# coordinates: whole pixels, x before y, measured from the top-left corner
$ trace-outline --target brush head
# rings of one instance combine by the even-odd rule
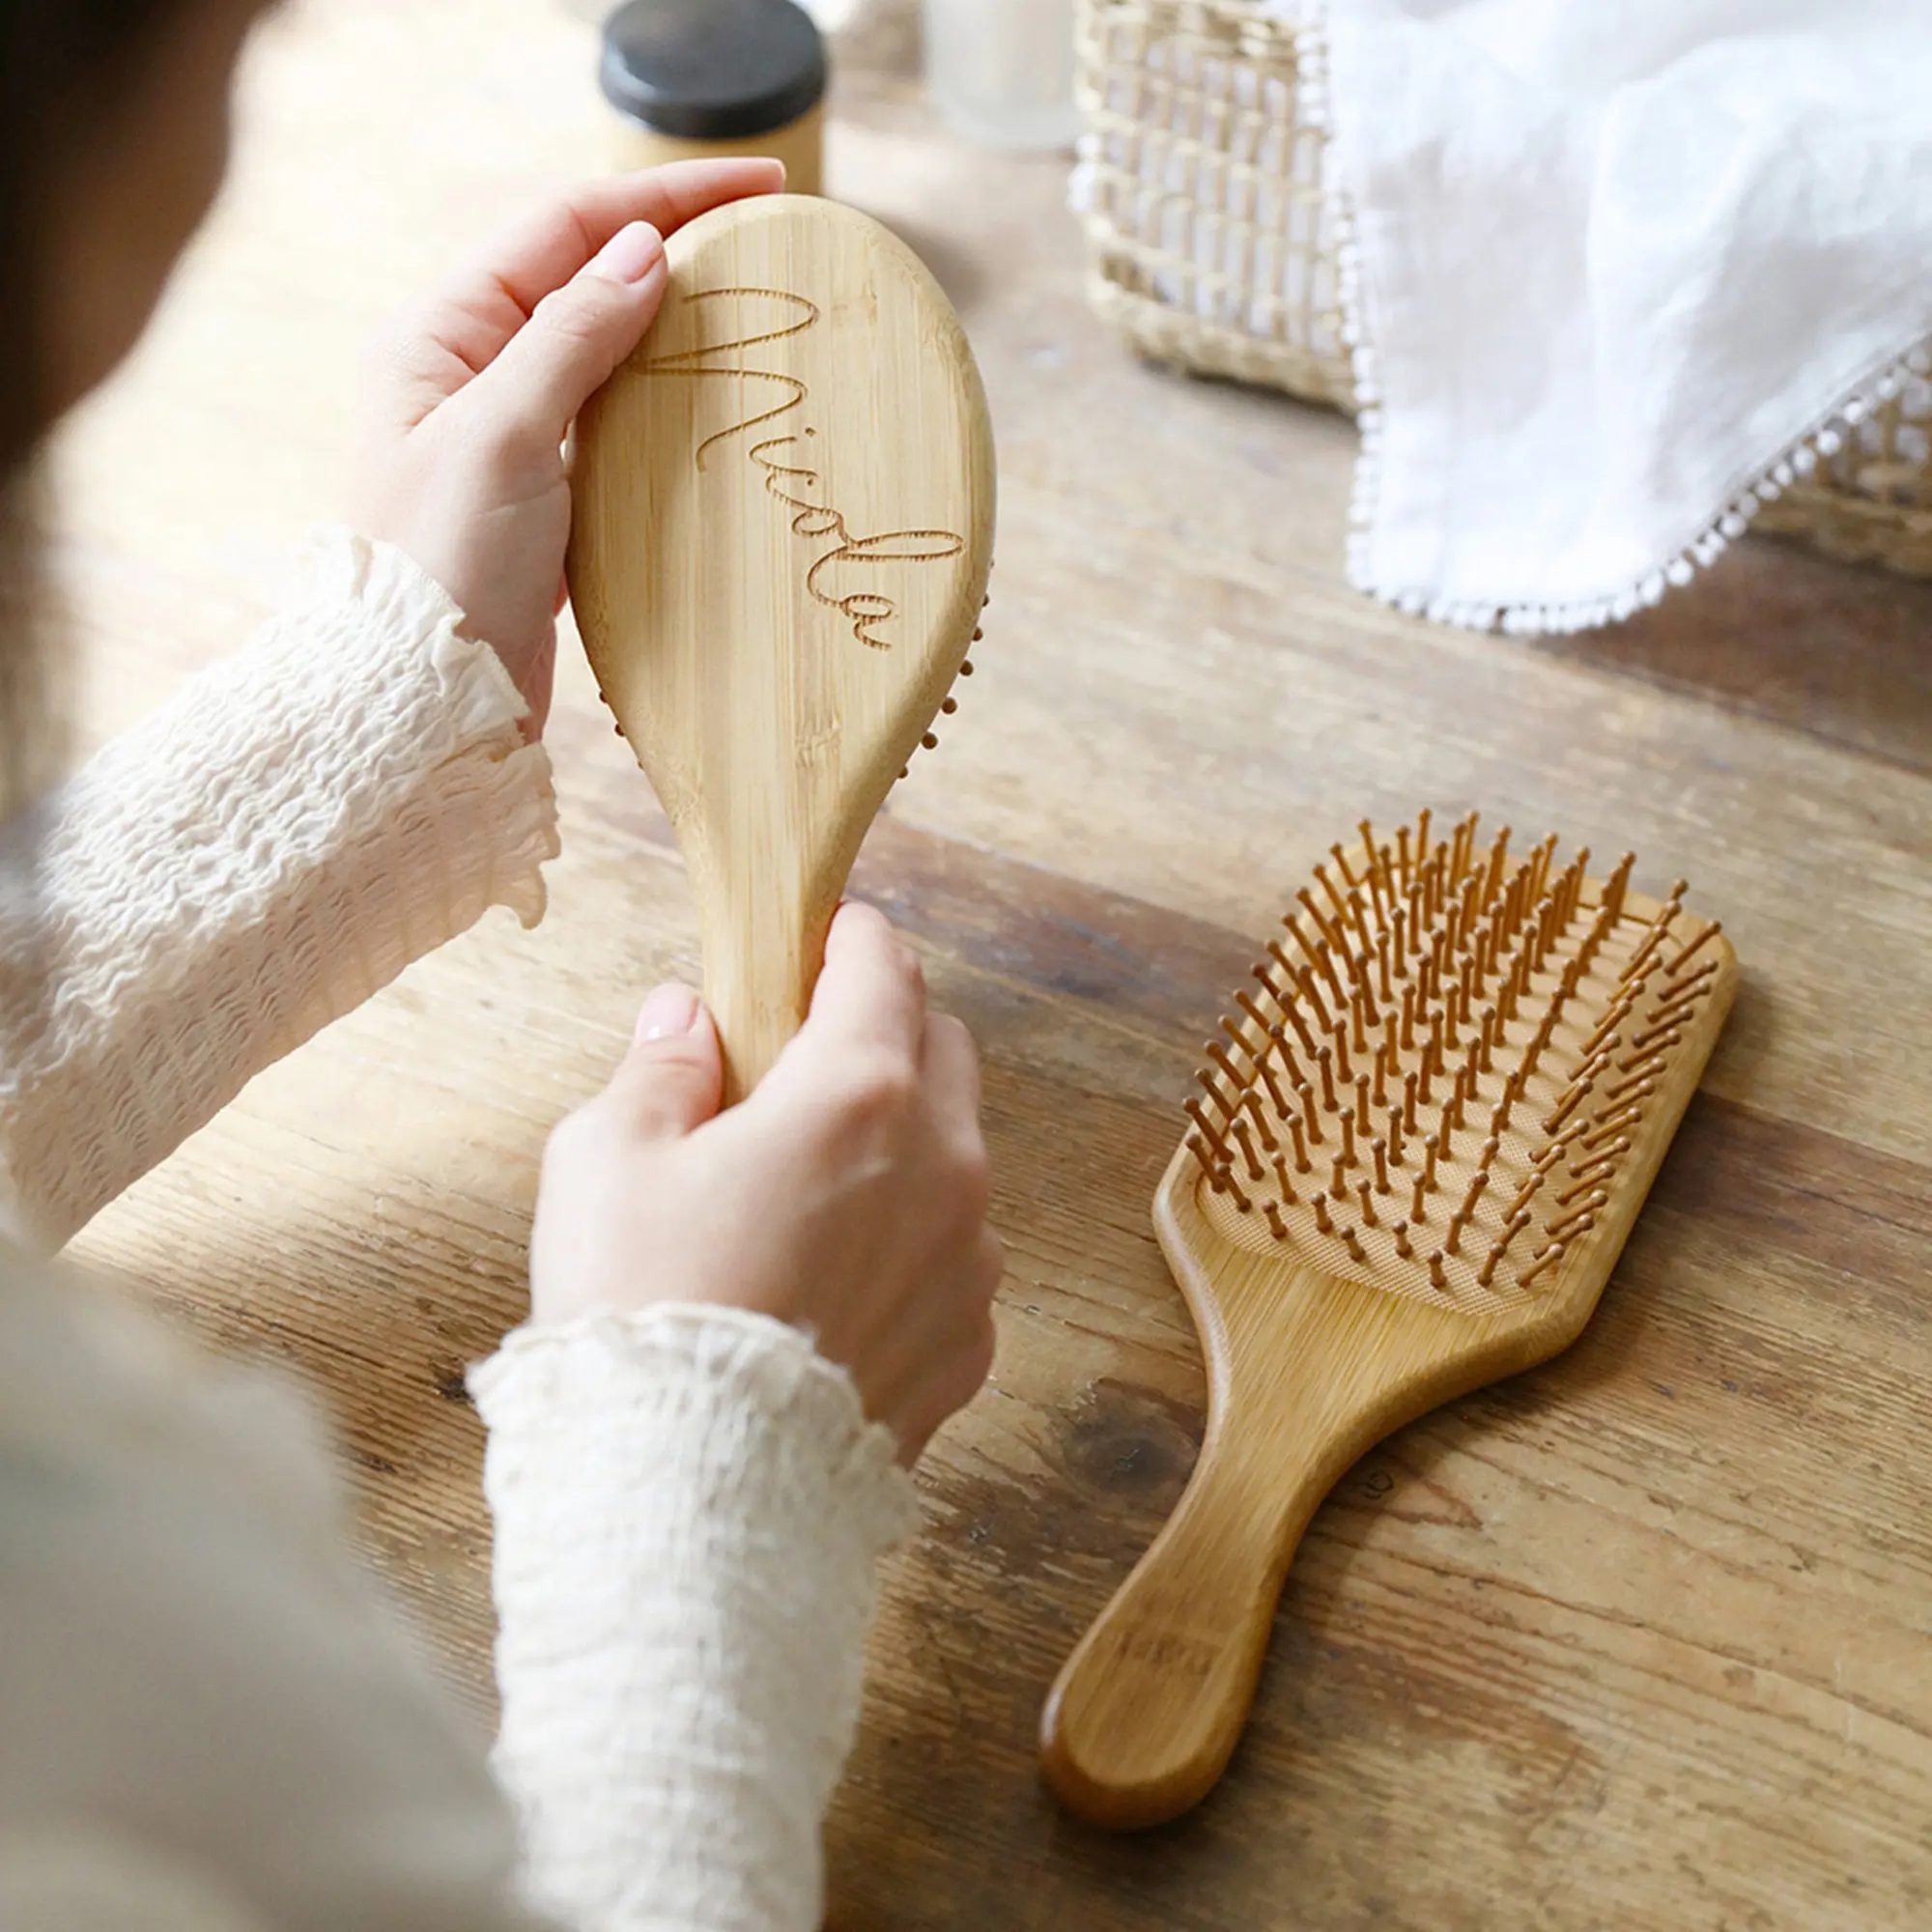
[[[1591,877],[1587,849],[1560,864],[1555,837],[1515,855],[1508,827],[1482,844],[1473,814],[1433,841],[1427,811],[1381,841],[1366,821],[1354,850],[1332,847],[1207,1047],[1179,1173],[1207,1228],[1230,1246],[1476,1317],[1581,1297],[1593,1306],[1733,997],[1736,962],[1718,926],[1686,912],[1682,882],[1660,903],[1632,894],[1629,853],[1602,880]]]

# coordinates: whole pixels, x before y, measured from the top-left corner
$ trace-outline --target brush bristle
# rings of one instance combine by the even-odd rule
[[[1237,1240],[1300,1249],[1316,1264],[1387,1287],[1481,1309],[1547,1289],[1608,1207],[1673,1051],[1717,982],[1716,924],[1689,928],[1680,881],[1651,919],[1628,910],[1631,853],[1600,883],[1589,878],[1587,848],[1558,871],[1554,835],[1513,865],[1509,827],[1479,848],[1474,814],[1432,845],[1429,811],[1380,844],[1367,820],[1353,854],[1334,845],[1241,992],[1197,1075],[1205,1097],[1190,1099],[1188,1146],[1205,1176],[1208,1217]]]
[[[956,692],[956,679],[972,677],[975,668],[970,658],[962,659],[955,679],[955,687],[942,700],[939,714],[951,717],[959,709]],[[929,729],[922,736],[920,749],[930,751],[937,749],[939,742],[936,731]],[[983,639],[983,627],[977,625],[972,634],[971,643],[977,644]],[[980,608],[981,614],[990,604],[990,593],[982,596]],[[910,762],[899,771],[898,777],[902,781],[909,776]]]

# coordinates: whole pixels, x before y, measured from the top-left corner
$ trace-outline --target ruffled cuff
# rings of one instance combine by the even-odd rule
[[[0,1162],[13,1184],[15,1234],[52,1247],[200,1126],[252,1077],[498,903],[533,923],[544,908],[540,865],[558,849],[548,755],[523,741],[524,702],[493,650],[459,636],[457,607],[399,551],[333,530],[314,546],[300,597],[239,656],[203,673],[0,837]]]
[[[497,1769],[523,1810],[533,1893],[538,1903],[586,1929],[699,1924],[720,1932],[815,1932],[822,1905],[821,1821],[857,1727],[866,1633],[876,1602],[877,1559],[917,1525],[917,1498],[887,1430],[866,1421],[851,1381],[792,1328],[738,1310],[665,1306],[634,1317],[597,1316],[555,1330],[521,1329],[469,1380],[490,1434],[484,1482],[496,1519],[495,1577],[502,1717]]]

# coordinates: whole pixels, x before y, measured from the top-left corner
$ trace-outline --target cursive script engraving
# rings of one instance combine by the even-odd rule
[[[900,614],[898,603],[880,590],[864,588],[838,595],[829,574],[940,561],[962,554],[966,543],[959,533],[942,529],[901,529],[863,535],[853,533],[842,511],[828,501],[821,472],[790,458],[810,454],[803,444],[818,433],[808,423],[794,433],[766,438],[746,447],[746,460],[762,473],[764,491],[788,512],[792,534],[820,548],[806,570],[804,584],[815,601],[841,613],[858,641],[873,649],[890,650],[892,639],[882,630]],[[777,385],[783,396],[701,440],[694,454],[695,467],[702,470],[714,446],[806,408],[811,390],[796,375],[748,364],[743,352],[803,334],[822,320],[819,307],[799,294],[776,289],[724,288],[693,292],[683,299],[689,304],[726,298],[765,298],[792,308],[784,325],[647,358],[639,373],[657,377],[683,377]]]

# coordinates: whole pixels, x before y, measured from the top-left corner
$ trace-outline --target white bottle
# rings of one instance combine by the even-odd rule
[[[1074,101],[1074,0],[923,0],[924,66],[928,92],[945,120],[964,135],[988,145],[1016,149],[1057,149],[1071,146],[1081,126]]]

